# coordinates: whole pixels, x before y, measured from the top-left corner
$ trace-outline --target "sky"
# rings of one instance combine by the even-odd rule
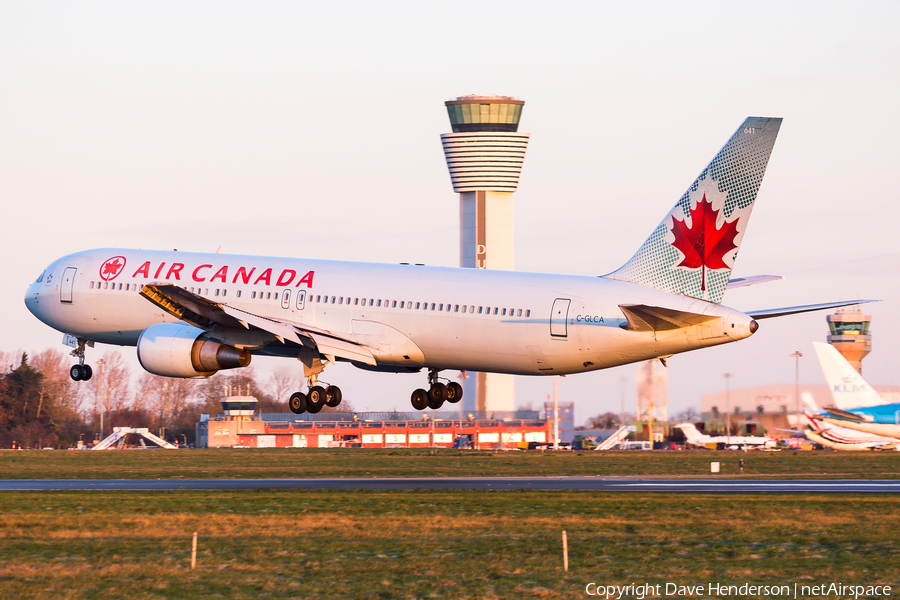
[[[451,130],[443,101],[469,93],[511,95],[526,101],[519,130],[532,134],[515,203],[516,269],[595,276],[612,271],[628,259],[747,115],[784,117],[733,275],[779,274],[785,280],[729,291],[723,304],[745,310],[861,298],[881,299],[865,308],[873,317],[873,353],[864,361],[864,375],[873,384],[900,385],[893,361],[900,351],[898,197],[900,74],[900,3],[756,2],[751,4],[706,2],[403,2],[8,2],[0,4],[0,253],[4,258],[0,288],[0,350],[61,348],[61,335],[30,316],[23,304],[24,290],[53,259],[77,250],[111,246],[222,252],[454,266],[458,265],[458,197],[452,189],[438,136]],[[758,334],[740,343],[679,355],[669,360],[669,413],[699,406],[700,396],[723,389],[726,371],[733,387],[794,382],[793,350],[801,350],[800,381],[823,383],[810,341],[825,341],[825,312],[762,321]],[[577,420],[606,411],[634,410],[636,367],[626,366],[560,380],[560,402],[575,402]],[[410,390],[424,386],[425,375],[384,375],[335,364],[329,375],[358,410],[407,409]],[[517,405],[539,404],[553,388],[551,379],[519,377]],[[300,363],[254,360],[262,372],[298,367]]]

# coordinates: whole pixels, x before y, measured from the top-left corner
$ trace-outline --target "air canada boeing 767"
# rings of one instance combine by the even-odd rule
[[[657,358],[663,361],[678,353],[740,340],[756,332],[759,319],[860,303],[856,300],[743,313],[720,304],[726,289],[778,278],[771,275],[732,280],[730,276],[782,119],[753,117],[746,119],[627,263],[608,275],[596,277],[288,258],[126,249],[96,249],[74,253],[54,261],[27,290],[25,304],[38,319],[63,333],[79,362],[70,368],[73,380],[89,380],[92,370],[85,362],[85,348],[95,342],[135,347],[143,369],[160,376],[206,378],[220,370],[247,367],[253,354],[288,357],[302,361],[309,390],[292,394],[289,405],[294,412],[316,412],[341,402],[338,386],[320,387],[317,379],[327,364],[342,360],[369,371],[396,372],[428,371],[428,389],[415,389],[410,400],[417,410],[461,399],[461,385],[441,383],[440,370],[462,370],[528,375],[568,375]]]

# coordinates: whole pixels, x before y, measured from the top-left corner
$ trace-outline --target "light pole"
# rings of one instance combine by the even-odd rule
[[[554,414],[554,441],[553,450],[559,450],[559,418],[558,395],[557,393],[558,389],[558,378],[554,377],[553,382],[553,392]]]
[[[726,436],[727,446],[730,446],[731,416],[730,397],[730,379],[733,375],[730,373],[725,373],[724,375],[726,387]]]
[[[800,405],[799,382],[799,358],[804,355],[798,350],[788,356],[795,358],[795,427],[799,428],[801,420],[800,419]]]
[[[100,425],[100,436],[101,440],[104,439],[104,405],[101,398],[100,417],[101,422]],[[99,359],[94,362],[99,367],[102,367],[105,363],[105,359]],[[107,384],[107,403],[109,398],[109,387]],[[102,370],[98,368],[98,372]]]

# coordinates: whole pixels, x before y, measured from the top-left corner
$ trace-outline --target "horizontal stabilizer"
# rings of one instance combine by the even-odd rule
[[[863,300],[843,301],[819,304],[759,310],[755,311],[747,311],[745,314],[756,320],[771,318],[801,313],[828,309],[880,301],[881,300],[865,299]]]
[[[623,304],[618,306],[624,314],[628,322],[627,330],[640,332],[672,330],[697,325],[720,317],[640,304],[632,305]]]
[[[831,416],[841,419],[858,422],[862,422],[863,420],[859,415],[831,406],[829,407],[825,407],[825,411]]]
[[[784,276],[774,275],[756,275],[758,276],[753,276],[741,278],[731,278],[726,286],[726,290],[729,290],[742,287],[784,279]]]

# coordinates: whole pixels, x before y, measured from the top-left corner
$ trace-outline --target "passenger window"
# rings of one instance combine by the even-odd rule
[[[397,306],[397,301],[393,301],[392,306],[392,308],[396,308]]]
[[[459,312],[459,305],[455,305],[454,308],[454,312]]]
[[[419,308],[420,310],[421,304],[420,302],[416,302],[415,308],[418,310]]]
[[[369,299],[369,305],[370,307],[374,305],[374,299]]]
[[[502,316],[506,316],[507,312],[507,310],[508,309],[504,308],[502,310]]]
[[[384,306],[387,307],[389,306],[389,300],[385,299],[384,302]]]
[[[521,317],[522,315],[522,309],[518,309],[517,311],[517,315],[515,316]]]
[[[337,298],[332,296],[331,299],[331,303],[334,304],[336,299]]]
[[[413,305],[412,301],[407,301],[407,309],[412,309]]]
[[[107,289],[108,287],[108,282],[104,282],[104,289]]]
[[[321,302],[321,295],[317,295],[319,296],[316,296],[316,302]]]
[[[530,311],[531,313],[530,309],[528,310],[526,310],[525,316],[528,317],[530,317]]]
[[[215,296],[219,296],[220,289],[216,289],[215,292]]]
[[[269,293],[268,291],[266,299],[271,299],[272,295],[270,291]]]
[[[339,304],[341,304],[342,306],[344,298],[342,297],[340,297],[339,300]]]
[[[475,310],[475,309],[474,305],[470,305],[469,308],[469,312],[473,314],[474,314]]]
[[[242,293],[241,290],[238,290],[236,293],[236,297],[239,298],[240,298]]]
[[[400,302],[400,307],[401,309],[405,307],[405,302],[403,301]]]
[[[363,305],[361,306],[366,306],[366,298],[363,298],[361,304]]]
[[[205,288],[204,295],[209,295],[209,289],[207,288]]]
[[[227,294],[227,289],[223,289],[222,291],[222,295],[224,298]]]
[[[355,298],[354,301],[354,305],[359,305],[359,298]]]
[[[478,309],[478,314],[482,314],[483,308],[484,307],[479,306]]]
[[[436,304],[435,303],[431,303],[431,310],[434,311],[436,306]]]
[[[498,314],[498,307],[494,307],[493,310],[493,314],[496,315]]]

